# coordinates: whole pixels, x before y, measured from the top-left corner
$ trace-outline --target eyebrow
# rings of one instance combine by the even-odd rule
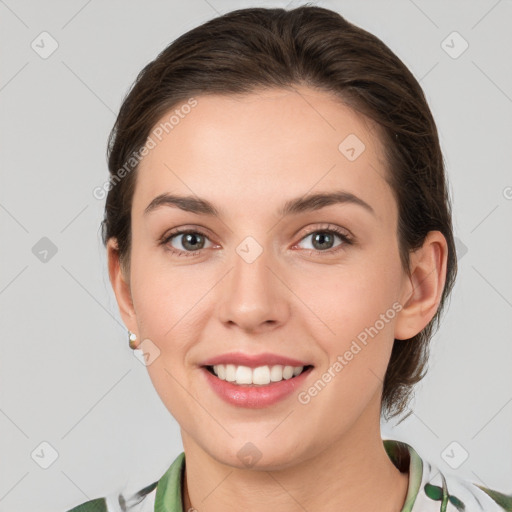
[[[319,193],[314,194],[289,200],[278,210],[277,215],[284,217],[311,211],[315,211],[334,204],[352,204],[360,206],[375,216],[375,211],[370,205],[350,192],[339,190],[338,191]],[[219,210],[210,202],[204,199],[192,196],[181,196],[165,193],[159,195],[152,200],[144,210],[144,216],[164,206],[171,207],[175,207],[185,211],[201,215],[220,217]]]

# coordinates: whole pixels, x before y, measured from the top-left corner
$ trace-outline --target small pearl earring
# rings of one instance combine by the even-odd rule
[[[136,334],[129,331],[128,330],[129,336],[129,345],[131,349],[135,349],[136,348],[136,344],[135,343],[137,339],[137,338]]]

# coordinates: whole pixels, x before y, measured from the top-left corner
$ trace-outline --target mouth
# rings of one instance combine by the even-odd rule
[[[307,372],[313,368],[313,365],[298,366],[278,365],[265,365],[252,368],[247,366],[230,364],[219,364],[215,365],[207,365],[203,366],[209,373],[221,380],[242,387],[249,387],[268,386],[272,384],[287,380],[292,380]]]

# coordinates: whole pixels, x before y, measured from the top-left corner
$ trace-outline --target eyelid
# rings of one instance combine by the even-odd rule
[[[188,232],[192,232],[197,233],[209,238],[209,239],[213,238],[212,234],[210,230],[202,226],[194,225],[184,225],[182,226],[176,227],[165,231],[164,233],[158,240],[159,243],[164,243],[168,239],[173,236],[181,234],[184,234]]]
[[[329,223],[325,223],[318,225],[311,228],[306,228],[305,232],[300,238],[301,241],[305,237],[317,232],[326,231],[333,231],[338,234],[343,235],[352,240],[355,239],[351,232],[347,229],[337,225]],[[304,231],[300,231],[298,235]]]

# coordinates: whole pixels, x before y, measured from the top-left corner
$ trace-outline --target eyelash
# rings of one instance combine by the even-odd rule
[[[314,253],[319,254],[325,253],[331,255],[345,248],[345,246],[354,244],[353,238],[335,226],[329,225],[326,227],[318,228],[310,231],[303,236],[300,241],[315,233],[324,233],[335,234],[341,239],[343,243],[334,248],[325,251],[321,251],[313,249],[304,249],[310,254]],[[166,250],[178,256],[192,257],[198,255],[204,248],[194,252],[186,251],[179,251],[172,247],[167,245],[171,239],[177,236],[187,234],[198,234],[208,239],[207,235],[201,231],[196,229],[183,229],[179,230],[173,231],[166,235],[159,241],[159,245],[166,246]]]

